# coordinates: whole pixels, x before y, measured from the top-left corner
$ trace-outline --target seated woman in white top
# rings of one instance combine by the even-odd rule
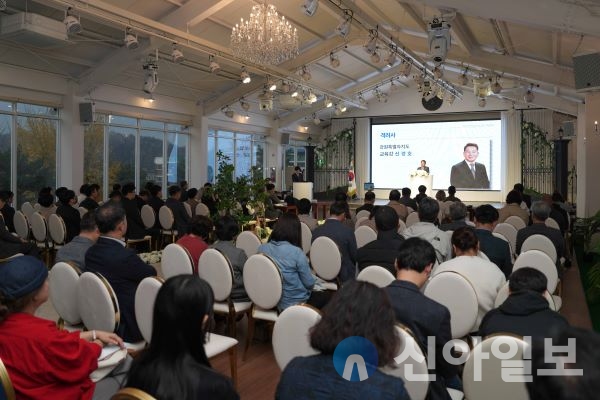
[[[456,272],[468,280],[474,288],[478,301],[478,315],[473,331],[478,329],[484,315],[490,310],[494,308],[494,303],[498,292],[506,281],[504,274],[495,264],[478,256],[479,245],[479,241],[472,228],[468,227],[464,227],[454,231],[451,241],[455,258],[442,263],[434,268],[431,275],[433,277],[442,272]]]

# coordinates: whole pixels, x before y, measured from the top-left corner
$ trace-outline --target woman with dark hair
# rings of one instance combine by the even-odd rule
[[[200,256],[208,247],[209,237],[213,228],[213,224],[209,217],[197,215],[191,219],[188,229],[188,233],[175,242],[187,250],[192,258],[193,264],[194,274],[197,274],[198,263]]]
[[[180,275],[168,279],[159,291],[155,303],[153,315],[152,340],[149,345],[133,362],[128,375],[127,386],[140,389],[160,400],[240,399],[230,380],[212,369],[207,357],[204,347],[213,310],[213,293],[208,283],[195,275]]]
[[[51,188],[45,188],[40,191],[38,198],[38,204],[40,205],[39,212],[47,221],[50,215],[56,213],[57,207],[54,203],[54,197],[51,193]],[[45,189],[50,189],[46,192]]]
[[[65,242],[69,242],[80,233],[80,223],[81,217],[79,211],[74,207],[76,203],[76,196],[73,190],[67,190],[59,192],[58,196],[60,204],[55,213],[62,218],[65,224],[66,230],[66,237]]]
[[[511,216],[516,216],[522,219],[527,226],[529,223],[529,214],[528,210],[521,208],[522,196],[520,192],[516,190],[511,190],[506,197],[506,205],[498,210],[499,216],[498,223],[505,222],[506,219]]]
[[[409,399],[402,380],[380,372],[377,368],[395,364],[394,358],[398,355],[400,340],[395,331],[395,315],[387,295],[383,290],[370,283],[358,281],[351,281],[342,287],[323,310],[323,317],[310,331],[310,342],[312,347],[322,353],[314,356],[294,358],[285,368],[277,388],[276,398],[280,400],[295,399],[334,398],[365,399]],[[363,355],[369,378],[358,383],[352,383],[342,377],[337,368],[334,354],[338,345],[351,337],[359,337],[369,342],[376,351],[368,356]],[[357,350],[357,345],[351,350]]]
[[[233,271],[233,285],[230,297],[235,302],[250,301],[245,290],[243,282],[243,269],[244,265],[247,260],[247,256],[244,250],[236,247],[234,241],[240,231],[238,223],[232,216],[224,216],[215,221],[215,234],[217,241],[211,247],[215,248],[225,255],[231,264]]]
[[[456,257],[440,264],[434,267],[432,271],[431,278],[442,272],[455,272],[467,279],[473,287],[477,296],[479,306],[477,320],[471,332],[476,332],[483,317],[489,310],[493,309],[497,293],[506,281],[504,274],[497,265],[489,261],[478,256],[479,248],[479,241],[472,227],[467,226],[454,231],[451,239],[453,251]]]
[[[301,236],[301,226],[297,214],[286,213],[281,215],[275,225],[268,242],[259,246],[258,252],[266,254],[274,260],[280,269],[283,280],[283,292],[278,306],[278,310],[283,310],[289,306],[306,302],[318,308],[323,307],[329,299],[330,295],[327,291],[312,291],[317,279],[311,273],[308,260],[302,249]]]

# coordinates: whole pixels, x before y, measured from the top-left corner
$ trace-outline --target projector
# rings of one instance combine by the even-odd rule
[[[445,59],[448,51],[451,45],[450,26],[447,22],[434,18],[429,25],[428,33],[429,53],[433,60],[435,65],[439,66]]]
[[[300,7],[307,16],[312,16],[316,13],[318,6],[318,0],[306,0],[304,5]]]
[[[145,77],[143,89],[146,93],[150,94],[154,92],[159,82],[158,73],[158,65],[150,63],[143,66],[143,68],[146,72],[145,73]]]

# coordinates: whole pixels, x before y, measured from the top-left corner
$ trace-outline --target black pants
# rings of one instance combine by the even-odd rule
[[[327,290],[322,291],[312,291],[310,296],[306,303],[318,309],[321,309],[329,302],[335,291]]]

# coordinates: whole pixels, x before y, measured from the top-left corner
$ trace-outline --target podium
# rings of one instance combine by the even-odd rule
[[[293,198],[299,199],[306,198],[312,202],[313,198],[313,182],[293,182],[292,188],[293,192]]]
[[[418,192],[418,187],[423,184],[427,189],[426,194],[430,197],[434,197],[432,190],[433,175],[429,175],[427,176],[409,176],[409,183],[410,183],[409,187],[411,190],[411,194],[413,197],[420,192]]]

